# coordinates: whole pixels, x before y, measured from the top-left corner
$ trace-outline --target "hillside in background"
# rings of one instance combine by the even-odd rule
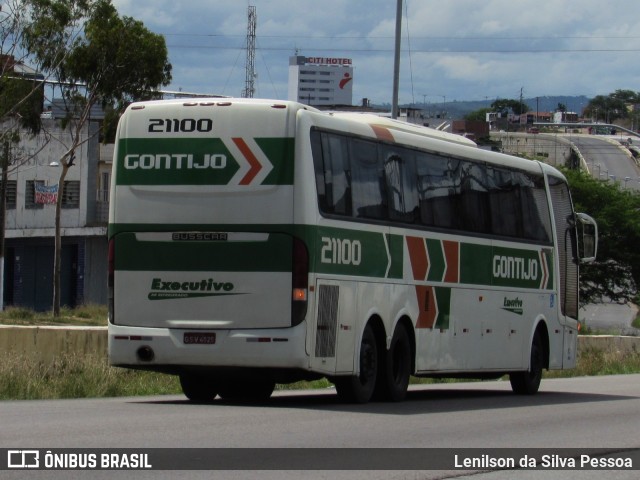
[[[447,100],[446,103],[439,102],[427,102],[426,104],[418,103],[401,105],[401,107],[411,107],[424,109],[427,113],[438,114],[442,111],[443,107],[446,108],[446,118],[451,119],[460,119],[470,112],[489,107],[497,99],[494,98],[480,101],[469,101]],[[582,96],[548,96],[533,98],[522,99],[529,107],[531,111],[547,112],[556,111],[559,103],[565,105],[568,111],[580,114],[590,101],[590,97]],[[376,107],[391,110],[391,104],[376,105]]]

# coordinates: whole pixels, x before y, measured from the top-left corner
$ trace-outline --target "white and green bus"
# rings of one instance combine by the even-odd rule
[[[114,156],[108,233],[110,273],[109,357],[112,365],[178,375],[185,395],[193,401],[211,401],[218,395],[226,399],[265,400],[277,384],[324,377],[335,383],[338,395],[347,401],[366,402],[373,398],[397,401],[405,397],[410,376],[492,378],[509,375],[514,392],[529,394],[537,392],[543,369],[572,368],[576,363],[579,262],[594,259],[598,235],[595,223],[589,216],[575,213],[564,175],[546,164],[482,150],[462,137],[366,114],[330,113],[287,101],[220,98],[133,103],[120,119]]]

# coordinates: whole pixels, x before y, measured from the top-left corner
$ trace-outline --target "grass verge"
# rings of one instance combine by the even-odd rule
[[[0,400],[77,398],[181,394],[178,378],[174,376],[142,371],[136,371],[110,367],[103,356],[66,355],[49,362],[36,361],[31,357],[4,354],[0,354]],[[10,308],[0,313],[0,324],[15,325],[65,325],[106,326],[107,310],[105,306],[88,305],[71,309],[62,309],[61,316],[54,319],[51,313],[38,313],[22,308]],[[580,352],[576,369],[545,372],[545,378],[562,378],[582,376],[640,373],[640,353],[622,354],[593,349]],[[289,385],[278,385],[276,389],[321,389],[333,386],[327,379],[311,382],[300,382]],[[413,384],[448,383],[458,380],[412,378]],[[640,323],[640,317],[635,322]],[[640,325],[634,324],[639,329]]]
[[[71,355],[65,355],[46,363],[33,360],[33,358],[24,356],[6,356],[0,360],[0,400],[49,399],[101,397],[150,395],[163,394],[176,394],[181,392],[177,377],[149,372],[136,371],[110,367],[104,357]]]
[[[67,355],[47,363],[35,361],[31,358],[15,356],[0,359],[0,400],[47,399],[103,397],[181,394],[178,377],[150,372],[127,370],[108,366],[104,358],[88,356]],[[581,353],[576,369],[559,371],[545,372],[545,378],[565,378],[569,377],[619,374],[640,373],[640,353],[622,355],[595,350],[590,350]],[[333,385],[325,379],[312,382],[300,382],[290,385],[278,385],[276,389],[317,389],[328,388]],[[440,380],[411,378],[413,384],[448,383],[456,380]]]
[[[17,307],[11,307],[6,309],[0,313],[0,324],[9,325],[42,325],[46,326],[53,325],[86,326],[107,326],[107,307],[102,305],[84,305],[72,309],[67,307],[61,308],[61,313],[59,317],[54,317],[51,312],[36,312],[27,308]]]

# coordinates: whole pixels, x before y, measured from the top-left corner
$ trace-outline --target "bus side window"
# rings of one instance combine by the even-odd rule
[[[419,205],[418,200],[415,170],[415,163],[412,152],[406,149],[382,147],[382,156],[384,160],[384,165],[386,180],[386,188],[388,196],[389,210],[389,215],[391,220],[404,223],[416,223],[419,218]]]
[[[491,229],[492,233],[499,236],[518,237],[521,232],[521,222],[519,222],[519,217],[518,186],[514,184],[513,176],[511,171],[495,168],[488,168],[491,186],[490,193]]]
[[[416,161],[416,167],[417,187],[420,205],[420,220],[423,225],[442,228],[459,229],[461,222],[458,207],[458,202],[460,194],[460,160],[428,154],[418,154]]]
[[[351,187],[348,152],[348,143],[346,137],[328,133],[321,133],[313,130],[311,139],[319,206],[320,210],[325,213],[347,216],[351,216],[352,212]]]
[[[386,195],[386,184],[384,168],[381,161],[378,157],[378,149],[376,143],[369,141],[352,138],[350,142],[351,183],[352,191],[352,204],[354,216],[359,218],[384,219],[388,218]]]
[[[525,239],[540,241],[547,243],[551,242],[551,222],[543,179],[537,180],[538,184],[532,184],[523,188],[521,198],[522,208],[523,228]]]
[[[311,130],[311,145],[315,176],[316,187],[319,207],[322,212],[326,212],[329,211],[329,205],[332,203],[325,180],[326,172],[322,144],[321,133],[316,130]]]
[[[491,227],[490,227],[489,194],[487,188],[487,177],[485,165],[478,164],[470,162],[463,162],[459,204],[459,209],[461,217],[461,225],[467,231],[481,233],[490,233]]]

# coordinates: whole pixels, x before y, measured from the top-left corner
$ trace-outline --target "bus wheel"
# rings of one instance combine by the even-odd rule
[[[244,402],[248,403],[257,402],[266,402],[271,396],[275,388],[275,382],[269,379],[247,378],[241,378],[236,380],[227,380],[221,384],[219,394],[222,399],[234,402]]]
[[[530,370],[522,372],[514,372],[510,374],[510,381],[512,389],[516,394],[527,395],[535,394],[538,390],[541,382],[544,363],[544,349],[540,334],[537,330],[533,339],[531,349]]]
[[[179,377],[183,392],[188,399],[194,402],[209,402],[215,399],[217,392],[216,383],[210,378],[202,376],[186,374],[181,374]]]
[[[375,336],[370,325],[367,325],[364,331],[361,344],[359,361],[360,367],[360,372],[358,376],[340,377],[336,377],[334,380],[338,395],[342,401],[353,403],[367,403],[371,398],[375,389],[378,366],[378,351]]]
[[[411,346],[408,333],[403,325],[399,324],[396,328],[393,335],[388,352],[386,353],[385,362],[382,366],[380,392],[380,398],[396,402],[404,400],[406,396],[411,373]]]

